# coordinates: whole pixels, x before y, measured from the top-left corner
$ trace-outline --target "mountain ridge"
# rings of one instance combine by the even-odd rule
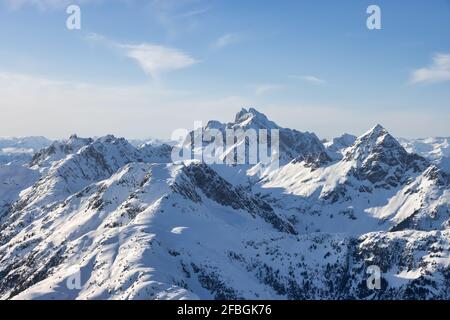
[[[326,145],[315,135],[281,127],[253,108],[236,113],[235,122],[210,121],[202,130],[236,128],[280,129],[280,167],[267,166],[261,171],[261,164],[210,165],[194,160],[173,163],[170,158],[172,146],[163,144],[134,146],[124,139],[110,135],[94,139],[71,136],[68,140],[56,142],[39,151],[30,162],[1,165],[0,204],[0,299],[344,299],[449,299],[450,261],[450,175],[435,162],[409,152],[379,124],[358,138],[345,135]],[[383,274],[380,290],[371,290],[366,285],[366,268],[371,265],[377,265]]]

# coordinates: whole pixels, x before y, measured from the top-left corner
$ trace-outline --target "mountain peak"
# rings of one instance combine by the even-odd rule
[[[382,145],[386,147],[393,148],[393,147],[403,149],[399,142],[382,126],[382,125],[378,124],[361,136],[356,140],[355,145],[363,146],[371,148]]]
[[[366,136],[371,136],[378,137],[383,136],[390,133],[382,126],[383,125],[377,124],[376,125],[363,135],[363,137]]]
[[[221,121],[213,120],[209,120],[207,124],[206,129],[220,129],[226,125],[220,122]]]
[[[111,134],[108,134],[108,135],[100,137],[97,140],[97,142],[106,143],[113,143],[111,142],[117,141],[126,140],[122,138],[118,138]]]
[[[346,158],[351,158],[363,161],[370,157],[374,154],[378,154],[382,153],[384,154],[388,153],[392,156],[396,155],[396,159],[398,155],[406,155],[407,153],[397,140],[381,125],[378,124],[370,130],[358,138],[347,154]]]
[[[267,116],[252,107],[248,108],[250,109],[243,108],[237,113],[235,117],[235,122],[231,125],[247,128],[252,127],[256,129],[278,129],[279,127],[278,125],[268,119]]]
[[[37,165],[43,167],[48,167],[52,163],[64,159],[67,155],[76,153],[82,148],[92,143],[94,140],[90,138],[82,138],[76,135],[77,134],[72,134],[68,139],[59,141],[55,141],[49,146],[40,150],[39,152],[35,153],[32,160],[30,164],[32,166]]]
[[[73,135],[70,135],[69,139],[55,142],[54,144],[61,144],[66,146],[72,149],[73,150],[78,150],[82,147],[91,143],[94,141],[92,138],[84,138],[80,137],[76,134],[71,134]]]
[[[413,154],[409,154],[393,136],[389,134],[387,130],[379,124],[372,128],[372,129],[362,136],[357,139],[353,146],[348,149],[343,161],[352,161],[356,160],[358,169],[355,172],[360,179],[367,179],[373,183],[383,183],[387,188],[403,183],[403,177],[406,171],[410,170],[419,171],[426,163],[425,159]]]
[[[251,117],[259,116],[267,118],[265,115],[259,112],[255,109],[251,107],[250,109],[243,108],[237,113],[235,117],[235,121],[236,123],[244,121]]]
[[[386,130],[382,125],[378,124],[377,124],[370,130],[372,131],[376,131],[380,132],[382,131],[386,131]]]

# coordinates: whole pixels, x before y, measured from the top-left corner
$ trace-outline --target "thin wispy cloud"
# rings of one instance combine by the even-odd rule
[[[291,75],[293,76],[289,76],[293,79],[299,80],[313,84],[319,85],[327,83],[326,82],[326,81],[318,77],[310,75]]]
[[[436,83],[441,82],[450,81],[450,54],[436,54],[433,58],[433,62],[430,66],[418,69],[413,71],[410,78],[410,84],[429,83]]]
[[[223,48],[239,42],[242,40],[242,36],[238,34],[234,33],[227,33],[216,39],[211,45],[212,48],[217,49],[221,49]]]
[[[103,44],[108,46],[114,49],[118,49],[119,52],[129,58],[135,60],[145,73],[151,76],[152,79],[158,81],[162,75],[169,72],[187,68],[199,62],[198,61],[186,53],[178,49],[157,44],[148,43],[134,44],[130,44],[115,42],[97,34],[89,34],[87,40]]]
[[[181,18],[188,18],[197,16],[202,15],[206,13],[210,10],[210,7],[205,7],[207,8],[195,9],[178,14],[176,17]]]
[[[165,31],[170,39],[178,38],[182,34],[188,33],[199,28],[201,17],[211,9],[211,2],[207,0],[148,0],[149,2],[148,11],[151,17],[153,17]]]
[[[249,86],[252,88],[253,88],[255,95],[259,95],[258,96],[272,93],[280,90],[284,88],[284,86],[279,84],[253,84]]]
[[[119,45],[119,47],[125,49],[127,57],[134,59],[146,73],[150,75],[154,80],[158,80],[161,74],[172,71],[186,68],[198,62],[197,61],[185,53],[177,49],[153,44],[144,43],[137,45]]]

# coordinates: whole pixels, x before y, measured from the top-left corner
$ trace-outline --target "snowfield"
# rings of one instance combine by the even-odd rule
[[[280,127],[255,109],[242,109],[231,123],[210,122],[202,130],[190,133],[194,136],[211,129],[248,128],[280,130],[280,168],[258,165],[207,165],[197,161],[171,163],[171,145],[163,143],[130,144],[126,139],[109,136],[94,139],[72,136],[67,140],[49,143],[25,161],[13,161],[0,166],[0,299],[393,299],[450,299],[450,176],[445,166],[445,140],[397,141],[379,124],[360,137],[345,135],[324,144],[315,134]],[[378,266],[381,271],[381,288],[373,290],[367,286],[368,266]]]

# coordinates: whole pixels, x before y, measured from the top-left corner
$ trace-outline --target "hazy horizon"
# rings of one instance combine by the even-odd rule
[[[149,140],[153,139],[158,140],[170,140],[170,134],[167,136],[154,136],[150,135],[136,136],[130,136],[117,134],[112,131],[111,132],[105,131],[104,133],[92,135],[81,134],[75,131],[64,136],[50,136],[39,134],[10,136],[4,135],[0,135],[0,139],[15,139],[35,137],[42,137],[51,140],[63,140],[68,138],[73,135],[84,138],[97,138],[109,135],[113,135],[117,137],[122,137],[128,140]],[[350,134],[358,137],[362,135],[378,124],[382,125],[384,127],[397,139],[415,139],[438,138],[448,138],[450,135],[422,136],[400,136],[396,135],[387,127],[382,123],[378,123],[374,122],[373,124],[359,132],[344,131],[333,136],[324,136],[313,130],[304,130],[300,128],[286,126],[281,123],[275,121],[279,126],[286,128],[293,129],[304,132],[310,132],[314,133],[322,140],[326,140],[330,141],[334,138],[338,137],[344,134]],[[226,119],[208,119],[201,122],[204,126],[211,120],[215,120],[224,123],[234,122],[233,121],[234,114],[232,118]],[[190,131],[193,130],[193,124],[189,127],[182,127],[174,128],[173,130],[181,128],[186,129]],[[270,120],[274,120],[269,114],[265,114]],[[239,108],[236,113],[240,110]]]
[[[360,135],[379,122],[396,137],[413,138],[449,136],[450,110],[450,43],[441,40],[450,37],[450,1],[438,0],[431,5],[426,1],[376,1],[381,10],[382,30],[369,30],[366,25],[368,1],[344,2],[328,1],[268,1],[262,7],[257,0],[242,2],[216,0],[80,1],[52,0],[0,0],[0,38],[2,42],[0,53],[0,87],[2,122],[0,136],[42,136],[61,139],[75,133],[81,136],[101,136],[109,133],[135,139],[152,137],[166,139],[177,128],[192,128],[194,121],[217,120],[228,123],[242,107],[254,106],[281,126],[315,133],[321,138],[329,139],[345,133]],[[81,11],[81,30],[70,30],[66,28],[67,6],[72,3],[79,4]]]

